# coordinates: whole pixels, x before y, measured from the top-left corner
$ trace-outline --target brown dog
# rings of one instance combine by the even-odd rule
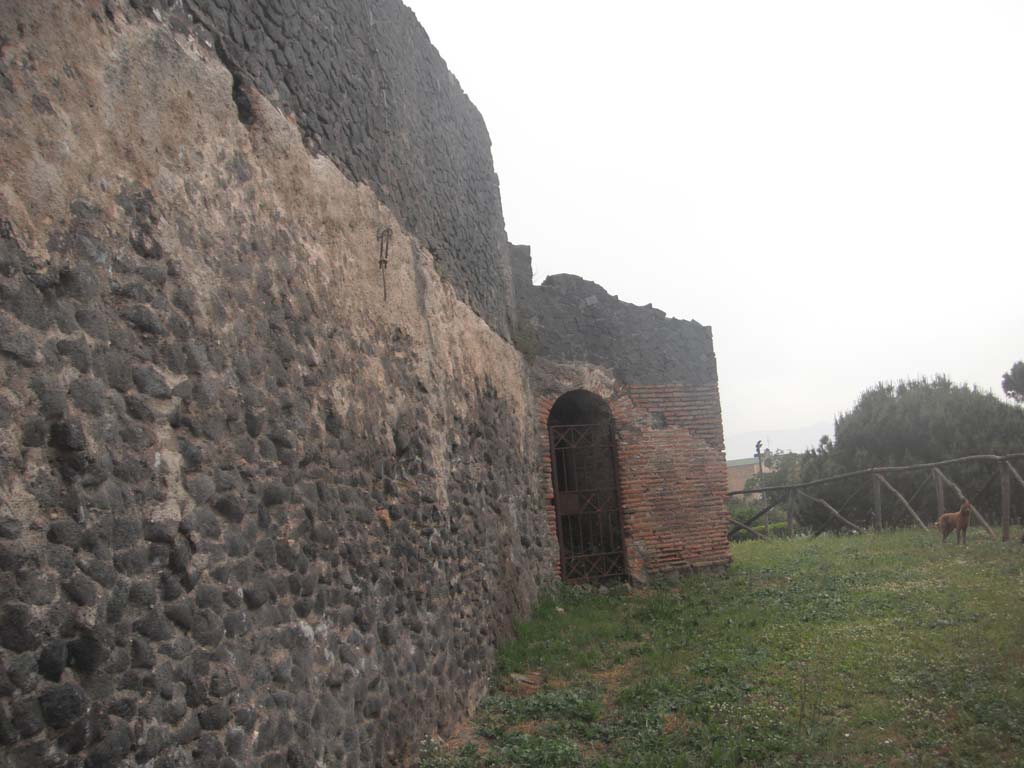
[[[942,535],[943,544],[951,531],[956,530],[957,536],[957,544],[961,543],[961,533],[963,540],[963,544],[966,545],[967,530],[970,522],[970,511],[972,506],[965,498],[958,512],[946,513],[940,516],[934,525],[939,528]]]

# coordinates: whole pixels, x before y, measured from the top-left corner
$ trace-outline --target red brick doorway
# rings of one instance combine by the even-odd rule
[[[604,399],[584,390],[575,390],[561,396],[553,405],[548,418],[548,425],[556,515],[556,528],[559,545],[562,578],[567,582],[595,582],[624,578],[626,574],[625,549],[615,456],[615,434],[611,412]]]

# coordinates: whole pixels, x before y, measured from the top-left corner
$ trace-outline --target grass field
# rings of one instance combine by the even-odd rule
[[[909,531],[876,535],[739,543],[733,549],[735,562],[726,574],[698,575],[642,589],[563,589],[544,602],[501,650],[491,693],[459,738],[425,749],[423,768],[623,766],[1024,766],[1024,546],[1000,544],[973,528],[969,547],[939,546],[937,534]]]

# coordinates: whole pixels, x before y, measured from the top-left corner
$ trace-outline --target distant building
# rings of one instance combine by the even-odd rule
[[[745,458],[743,459],[735,459],[727,461],[727,490],[730,492],[744,489],[748,480],[756,476],[758,472],[758,458]]]

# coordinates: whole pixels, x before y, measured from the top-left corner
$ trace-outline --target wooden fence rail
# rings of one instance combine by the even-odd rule
[[[1002,540],[1007,541],[1010,536],[1010,507],[1012,479],[1024,489],[1024,478],[1010,461],[1024,458],[1024,453],[1013,453],[1002,456],[993,454],[973,455],[935,462],[903,466],[875,467],[794,484],[762,487],[745,490],[727,492],[727,497],[786,491],[791,499],[795,493],[828,510],[830,514],[844,525],[860,532],[865,530],[851,521],[825,500],[805,493],[805,489],[861,477],[871,477],[873,524],[876,531],[882,528],[882,487],[893,494],[921,527],[927,530],[928,526],[910,503],[928,482],[928,475],[909,501],[884,476],[927,470],[933,481],[936,500],[936,518],[945,512],[945,488],[951,489],[961,501],[968,501],[976,517],[990,536],[996,538],[995,532],[973,502],[969,502],[963,491],[941,468],[968,463],[995,463],[996,471],[975,495],[977,499],[989,488],[996,478],[1000,478],[1000,517]],[[732,536],[742,529],[764,538],[749,526],[772,510],[782,500],[777,500],[763,507],[753,518],[743,522],[731,518],[732,528],[727,535]],[[788,527],[792,535],[792,511],[787,509]]]

